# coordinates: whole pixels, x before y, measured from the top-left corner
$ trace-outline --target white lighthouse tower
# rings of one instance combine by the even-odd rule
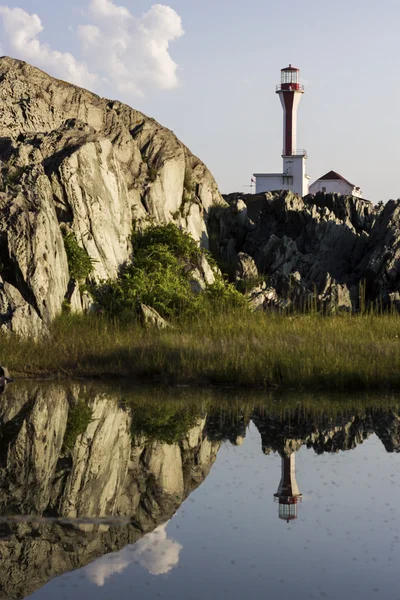
[[[295,468],[295,454],[293,453],[288,457],[282,457],[282,471],[281,480],[276,494],[274,495],[275,501],[279,503],[279,518],[288,522],[297,519],[297,506],[302,500],[302,494],[300,493],[296,479]]]
[[[282,152],[283,166],[283,173],[260,174],[254,174],[256,181],[256,193],[279,190],[291,190],[301,196],[307,195],[309,191],[309,177],[306,172],[307,151],[297,149],[297,113],[300,100],[304,92],[304,86],[300,84],[300,71],[291,65],[281,70],[281,83],[277,86],[276,91],[280,98],[283,110],[283,148]]]

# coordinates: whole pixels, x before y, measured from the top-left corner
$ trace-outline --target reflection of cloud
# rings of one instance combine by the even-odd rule
[[[117,553],[110,554],[101,558],[87,567],[86,572],[88,579],[93,583],[99,587],[103,586],[108,578],[117,573],[122,573],[132,562],[137,562],[149,572],[153,575],[158,575],[165,574],[178,565],[180,552],[182,549],[182,545],[172,539],[168,539],[166,529],[168,523],[166,523],[147,535],[132,546],[128,546],[121,551]]]
[[[160,527],[137,542],[134,548],[134,555],[136,560],[150,573],[154,575],[158,575],[167,573],[177,565],[179,561],[179,556],[182,546],[176,541],[167,538],[166,524]]]
[[[87,578],[93,583],[99,587],[104,585],[106,580],[116,573],[121,573],[128,567],[132,560],[127,554],[126,549],[121,551],[121,552],[105,556],[96,561],[87,567],[86,572]]]

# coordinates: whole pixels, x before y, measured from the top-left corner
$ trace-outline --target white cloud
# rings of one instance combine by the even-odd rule
[[[177,73],[178,67],[169,54],[169,43],[181,37],[184,33],[180,16],[170,7],[159,4],[153,5],[148,12],[138,18],[132,15],[128,9],[116,5],[110,0],[91,0],[89,4],[88,15],[93,23],[79,27],[78,33],[84,56],[91,65],[102,74],[112,87],[121,92],[143,93],[146,88],[172,89],[178,86],[179,82]]]
[[[169,51],[170,42],[179,39],[184,33],[180,16],[169,6],[158,4],[153,5],[150,10],[139,17],[134,16],[127,8],[115,4],[110,0],[90,0],[87,11],[88,23],[79,27],[77,33],[80,43],[83,60],[79,60],[70,53],[53,50],[39,39],[43,26],[38,15],[29,13],[22,9],[0,6],[0,18],[4,33],[2,43],[3,52],[24,60],[47,71],[53,75],[85,87],[110,86],[115,97],[115,92],[142,94],[147,88],[172,89],[179,85],[178,66],[171,57]]]
[[[24,60],[46,70],[56,76],[81,86],[92,86],[98,77],[89,71],[85,64],[75,59],[73,55],[67,52],[63,53],[52,49],[46,44],[41,43],[38,38],[39,34],[44,30],[39,15],[31,14],[20,8],[10,8],[6,6],[0,6],[0,16],[4,33],[2,47],[2,51]]]
[[[168,522],[140,539],[134,546],[128,546],[119,552],[105,556],[94,562],[85,569],[87,577],[90,581],[101,588],[113,574],[120,574],[132,563],[137,562],[152,575],[160,575],[165,574],[178,565],[180,553],[182,549],[182,545],[172,539],[168,539],[166,529]]]

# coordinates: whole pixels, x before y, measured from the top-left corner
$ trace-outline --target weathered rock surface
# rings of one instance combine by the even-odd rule
[[[93,260],[93,280],[116,277],[119,267],[131,256],[130,238],[133,220],[139,229],[149,222],[163,224],[172,221],[193,235],[204,247],[208,247],[207,214],[212,205],[223,202],[214,179],[203,163],[189,152],[171,131],[139,112],[118,102],[101,98],[85,90],[55,79],[21,61],[3,57],[0,61],[0,95],[2,106],[0,117],[0,281],[0,326],[21,334],[39,335],[60,311],[63,300],[67,299],[75,310],[82,310],[88,304],[76,288],[74,297],[69,290],[70,276],[60,228],[61,223],[74,232],[79,245],[84,248]]]
[[[252,195],[233,194],[225,197],[229,207],[216,207],[208,226],[213,233],[212,249],[218,260],[228,265],[227,272],[243,274],[242,257],[243,253],[253,259],[259,275],[267,281],[264,289],[258,287],[251,293],[250,300],[255,308],[286,308],[294,305],[301,310],[315,305],[329,312],[340,310],[356,310],[360,308],[360,296],[368,303],[378,303],[387,308],[391,303],[400,306],[400,201],[389,201],[383,209],[377,209],[369,202],[358,198],[321,194],[301,198],[289,192]],[[247,215],[240,225],[238,218],[238,205],[243,202],[247,205]]]

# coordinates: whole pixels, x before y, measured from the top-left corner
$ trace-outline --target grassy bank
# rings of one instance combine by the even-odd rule
[[[310,389],[325,387],[339,390],[384,388],[400,390],[400,315],[335,316],[327,317],[316,315],[283,316],[251,313],[237,309],[226,314],[202,315],[200,320],[192,319],[165,331],[145,329],[138,323],[122,323],[96,317],[64,316],[54,323],[50,339],[35,342],[4,335],[0,338],[0,364],[6,364],[14,374],[22,376],[101,377],[115,376],[143,380],[188,383],[264,387],[275,386]]]

